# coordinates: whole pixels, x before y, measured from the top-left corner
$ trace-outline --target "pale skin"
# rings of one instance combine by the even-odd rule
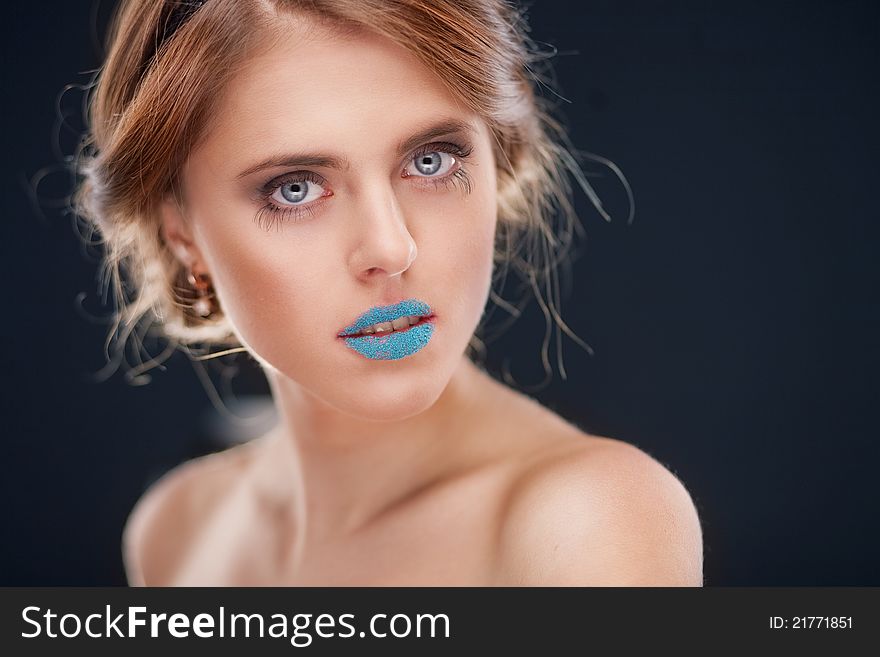
[[[622,441],[587,434],[534,401],[494,380],[463,355],[488,300],[497,212],[496,179],[489,130],[432,73],[404,49],[380,37],[362,33],[345,39],[289,21],[283,40],[275,40],[233,77],[217,108],[209,133],[192,153],[182,173],[182,205],[167,199],[162,206],[162,234],[182,263],[209,275],[237,336],[264,368],[280,420],[275,430],[251,443],[186,463],[156,482],[135,508],[124,531],[124,557],[130,583],[138,585],[656,585],[693,586],[702,584],[702,536],[691,495],[671,472],[642,451]],[[434,336],[423,350],[399,360],[371,360],[346,347],[335,335],[368,308],[410,298],[425,300],[436,314]],[[254,192],[280,177],[288,182],[310,171],[310,212],[299,221],[284,218],[267,230],[253,219],[268,203]],[[305,153],[341,160],[303,165],[280,164],[241,175],[272,158]],[[414,154],[444,147],[441,170],[428,176],[414,166]],[[430,127],[457,128],[398,149]],[[290,196],[270,190],[277,206],[289,211]],[[470,190],[451,180],[459,169],[467,173]],[[468,147],[469,155],[449,151],[449,144]]]

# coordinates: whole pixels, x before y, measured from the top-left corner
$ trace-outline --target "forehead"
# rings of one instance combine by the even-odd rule
[[[424,127],[425,122],[437,117],[473,120],[474,116],[449,90],[441,79],[403,47],[384,37],[366,31],[337,34],[298,19],[281,18],[275,36],[232,77],[216,105],[202,150],[225,158],[230,153],[252,153],[256,150],[319,148],[344,153],[356,161],[361,147],[392,149],[399,139],[406,138],[409,128]]]

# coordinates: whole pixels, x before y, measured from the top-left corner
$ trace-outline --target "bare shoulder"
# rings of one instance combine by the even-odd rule
[[[682,482],[668,469],[641,449],[623,441],[584,434],[559,441],[565,448],[556,449],[520,475],[510,487],[499,534],[497,584],[504,585],[571,586],[702,586],[702,531],[694,502]]]
[[[222,503],[233,482],[243,470],[250,450],[246,444],[190,460],[170,470],[150,486],[135,505],[126,522],[122,537],[122,552],[127,578],[131,586],[149,586],[162,585],[169,580],[199,533],[201,526]]]

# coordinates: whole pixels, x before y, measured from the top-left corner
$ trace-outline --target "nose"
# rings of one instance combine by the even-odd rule
[[[357,214],[353,223],[357,228],[357,242],[351,258],[352,271],[362,280],[369,281],[397,276],[406,271],[415,259],[417,254],[417,246],[407,226],[405,217],[394,193],[389,187],[378,189],[373,187],[370,192],[364,194],[356,210]]]

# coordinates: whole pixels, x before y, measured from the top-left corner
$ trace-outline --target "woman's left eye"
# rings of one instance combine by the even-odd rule
[[[405,170],[405,175],[413,175],[421,177],[438,177],[448,173],[457,162],[456,158],[451,153],[440,151],[429,151],[417,154],[413,157],[410,165]]]

